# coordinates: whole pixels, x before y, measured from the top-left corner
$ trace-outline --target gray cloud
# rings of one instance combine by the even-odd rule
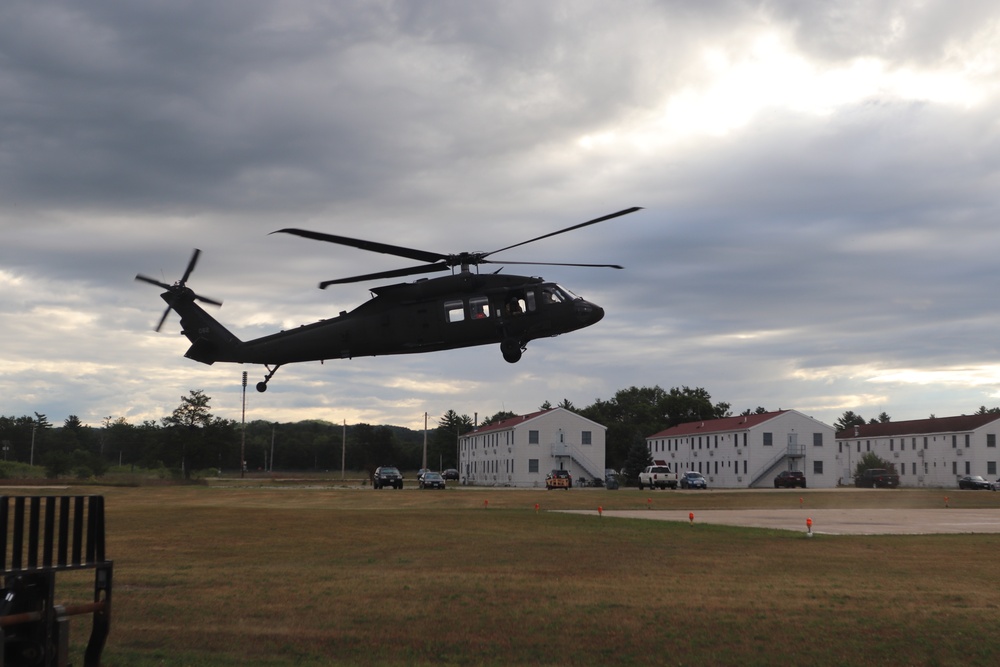
[[[319,280],[398,267],[397,259],[268,233],[291,225],[444,252],[492,250],[628,206],[645,206],[638,214],[504,253],[509,260],[622,263],[626,271],[538,268],[542,274],[605,306],[609,316],[593,329],[531,344],[522,362],[510,366],[489,348],[282,368],[266,395],[252,397],[252,415],[270,419],[353,417],[414,424],[424,411],[530,411],[546,400],[585,404],[631,385],[699,385],[735,407],[799,407],[829,422],[847,408],[869,415],[885,409],[899,419],[956,413],[998,402],[996,320],[991,307],[997,242],[996,11],[987,3],[630,2],[626,3],[313,3],[155,4],[12,2],[0,8],[0,304],[1,414],[79,415],[90,423],[121,414],[132,420],[165,416],[190,389],[204,389],[229,416],[238,400],[240,366],[206,367],[184,359],[175,315],[159,336],[151,331],[162,309],[155,288],[131,282],[136,271],[174,281],[196,246],[205,251],[191,285],[226,304],[215,315],[246,339],[328,316],[367,300],[366,284],[316,290]],[[758,43],[763,34],[791,51],[799,70],[773,71],[774,87],[752,77],[773,64]],[[882,76],[859,95],[796,86],[849,84],[867,76]],[[738,112],[746,116],[719,132],[695,122]],[[921,94],[918,76],[937,76],[938,88]],[[697,110],[691,117],[673,115],[681,103]]]

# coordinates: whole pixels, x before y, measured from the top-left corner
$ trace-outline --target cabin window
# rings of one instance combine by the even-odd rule
[[[448,322],[459,322],[464,320],[464,305],[462,301],[458,300],[459,301],[447,301],[444,305],[446,315]]]
[[[470,317],[473,319],[483,319],[488,318],[490,314],[488,297],[482,296],[477,296],[469,298],[469,307]]]

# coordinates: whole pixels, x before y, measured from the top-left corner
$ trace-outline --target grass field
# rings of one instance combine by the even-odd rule
[[[994,665],[1000,655],[999,535],[881,536],[822,536],[806,540],[803,533],[557,513],[551,509],[720,508],[798,507],[800,496],[808,507],[939,507],[946,493],[953,507],[1000,507],[1000,493],[930,490],[862,491],[645,492],[578,489],[567,491],[476,489],[377,491],[312,483],[256,482],[249,486],[71,489],[65,493],[103,493],[107,507],[108,554],[116,561],[112,629],[103,663],[110,666],[347,665],[649,665]],[[74,620],[73,640],[84,641],[88,622]],[[64,592],[77,595],[75,581]]]

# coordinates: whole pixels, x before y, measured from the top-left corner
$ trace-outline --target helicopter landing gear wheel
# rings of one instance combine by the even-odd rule
[[[519,342],[512,339],[502,341],[501,346],[501,350],[504,360],[510,363],[515,363],[519,361],[522,355],[523,348]]]
[[[267,390],[267,384],[269,381],[280,367],[280,364],[275,366],[273,369],[268,365],[265,364],[265,368],[267,368],[268,372],[265,377],[263,381],[256,384],[256,388],[258,392],[262,393]]]

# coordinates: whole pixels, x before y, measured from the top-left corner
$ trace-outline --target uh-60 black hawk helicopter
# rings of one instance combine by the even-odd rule
[[[135,278],[167,290],[160,297],[168,304],[155,330],[160,331],[171,309],[180,314],[182,331],[192,344],[184,356],[206,364],[225,362],[263,364],[268,372],[255,388],[262,393],[279,367],[290,363],[354,357],[427,352],[498,343],[505,361],[517,363],[530,340],[554,336],[590,326],[603,318],[605,310],[542,278],[494,273],[480,274],[477,267],[483,263],[622,268],[618,265],[504,261],[489,259],[494,254],[640,210],[633,207],[490,252],[467,252],[449,255],[299,229],[282,229],[277,232],[418,260],[425,264],[322,282],[318,287],[450,270],[452,275],[370,288],[373,298],[349,312],[341,312],[339,316],[248,341],[238,339],[195,302],[221,306],[221,302],[198,295],[186,285],[201,253],[196,249],[181,279],[172,286],[139,273]]]

